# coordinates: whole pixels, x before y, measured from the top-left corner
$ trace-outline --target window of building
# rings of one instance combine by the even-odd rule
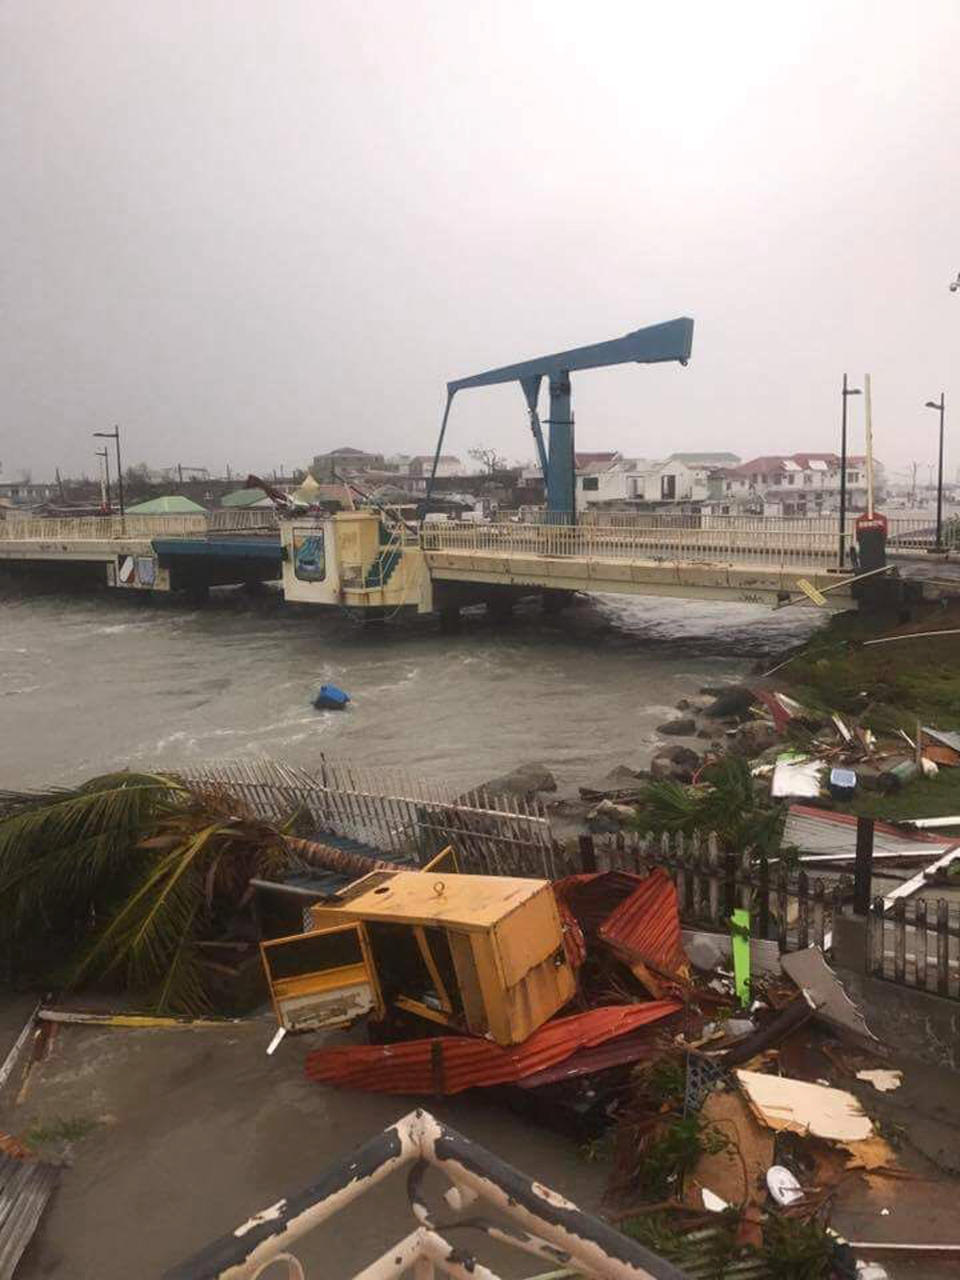
[[[599,491],[599,476],[586,476],[582,477],[581,484],[582,491]]]
[[[858,471],[848,471],[847,476],[847,482],[850,484],[856,484],[859,482],[860,476]]]
[[[675,474],[665,474],[661,476],[661,499],[672,500],[676,498],[676,480],[677,478]]]
[[[803,478],[803,482],[804,486],[811,486],[813,482],[813,478],[812,474],[808,473],[804,473]]]
[[[786,477],[787,484],[791,486],[795,484],[795,477],[794,473],[788,473]]]

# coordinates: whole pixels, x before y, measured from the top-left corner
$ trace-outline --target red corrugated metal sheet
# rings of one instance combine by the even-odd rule
[[[602,873],[590,873],[568,877],[554,883],[554,890],[559,902],[565,903],[579,923],[588,943],[595,940],[600,926],[617,906],[635,890],[642,878],[634,873],[619,871]]]
[[[309,1053],[304,1069],[311,1080],[360,1090],[396,1094],[454,1094],[469,1088],[514,1083],[560,1064],[582,1049],[595,1047],[681,1010],[680,1002],[666,1000],[604,1007],[546,1023],[521,1045],[505,1048],[480,1038],[447,1036],[373,1046],[340,1046]]]
[[[563,931],[563,941],[565,953],[572,970],[576,974],[586,958],[586,945],[582,929],[579,923],[566,902],[560,895],[555,894],[559,914]]]
[[[598,936],[625,957],[638,959],[659,973],[671,977],[682,976],[686,971],[687,959],[682,943],[676,889],[668,873],[663,868],[656,868],[638,882],[636,889],[611,913],[599,928]]]
[[[662,1055],[663,1033],[665,1028],[659,1025],[644,1027],[596,1046],[579,1050],[563,1062],[517,1081],[521,1088],[530,1089],[629,1063],[635,1063]]]

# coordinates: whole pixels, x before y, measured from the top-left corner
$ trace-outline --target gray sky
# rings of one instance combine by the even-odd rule
[[[381,0],[0,0],[0,455],[5,473],[94,470],[90,431],[121,422],[127,460],[273,469],[338,445],[429,451],[436,437],[445,380],[689,313],[697,322],[690,366],[635,366],[575,376],[578,445],[656,457],[675,449],[731,448],[742,454],[837,447],[840,376],[872,370],[877,453],[890,465],[935,459],[936,418],[922,403],[946,388],[949,431],[960,328],[960,298],[946,289],[960,265],[958,180],[960,8],[954,0],[764,3]],[[448,451],[488,442],[515,458],[533,457],[520,390],[502,387],[457,397]],[[853,408],[853,445],[862,447],[862,408]],[[960,443],[948,449],[948,475],[960,464]]]

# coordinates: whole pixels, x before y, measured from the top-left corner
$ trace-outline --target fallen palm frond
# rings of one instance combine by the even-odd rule
[[[251,878],[273,878],[292,862],[295,845],[300,856],[317,846],[287,838],[284,827],[267,824],[221,787],[188,784],[174,775],[119,773],[96,778],[75,787],[34,794],[0,793],[0,939],[6,954],[45,979],[57,978],[69,985],[108,976],[144,996],[157,1012],[201,1013],[210,1007],[199,941],[235,936],[249,903]]]

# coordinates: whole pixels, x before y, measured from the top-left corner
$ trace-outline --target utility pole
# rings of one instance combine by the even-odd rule
[[[944,428],[945,410],[945,395],[942,391],[938,401],[927,401],[925,407],[939,411],[939,447],[938,458],[937,491],[936,536],[935,548],[938,552],[942,550],[942,513],[943,479]]]
[[[102,450],[95,450],[96,456],[102,460],[101,479],[101,497],[103,510],[106,514],[110,514],[111,510],[111,500],[109,470],[109,453],[105,446]]]
[[[116,448],[117,476],[119,513],[122,520],[125,514],[124,501],[122,466],[121,459],[119,426],[116,424],[112,432],[96,432],[92,433],[95,438],[114,439]]]
[[[848,387],[848,376],[844,372],[842,390],[841,456],[840,497],[839,524],[839,551],[838,564],[841,571],[845,564],[845,531],[847,484],[847,400],[849,396],[861,394],[860,390]]]

